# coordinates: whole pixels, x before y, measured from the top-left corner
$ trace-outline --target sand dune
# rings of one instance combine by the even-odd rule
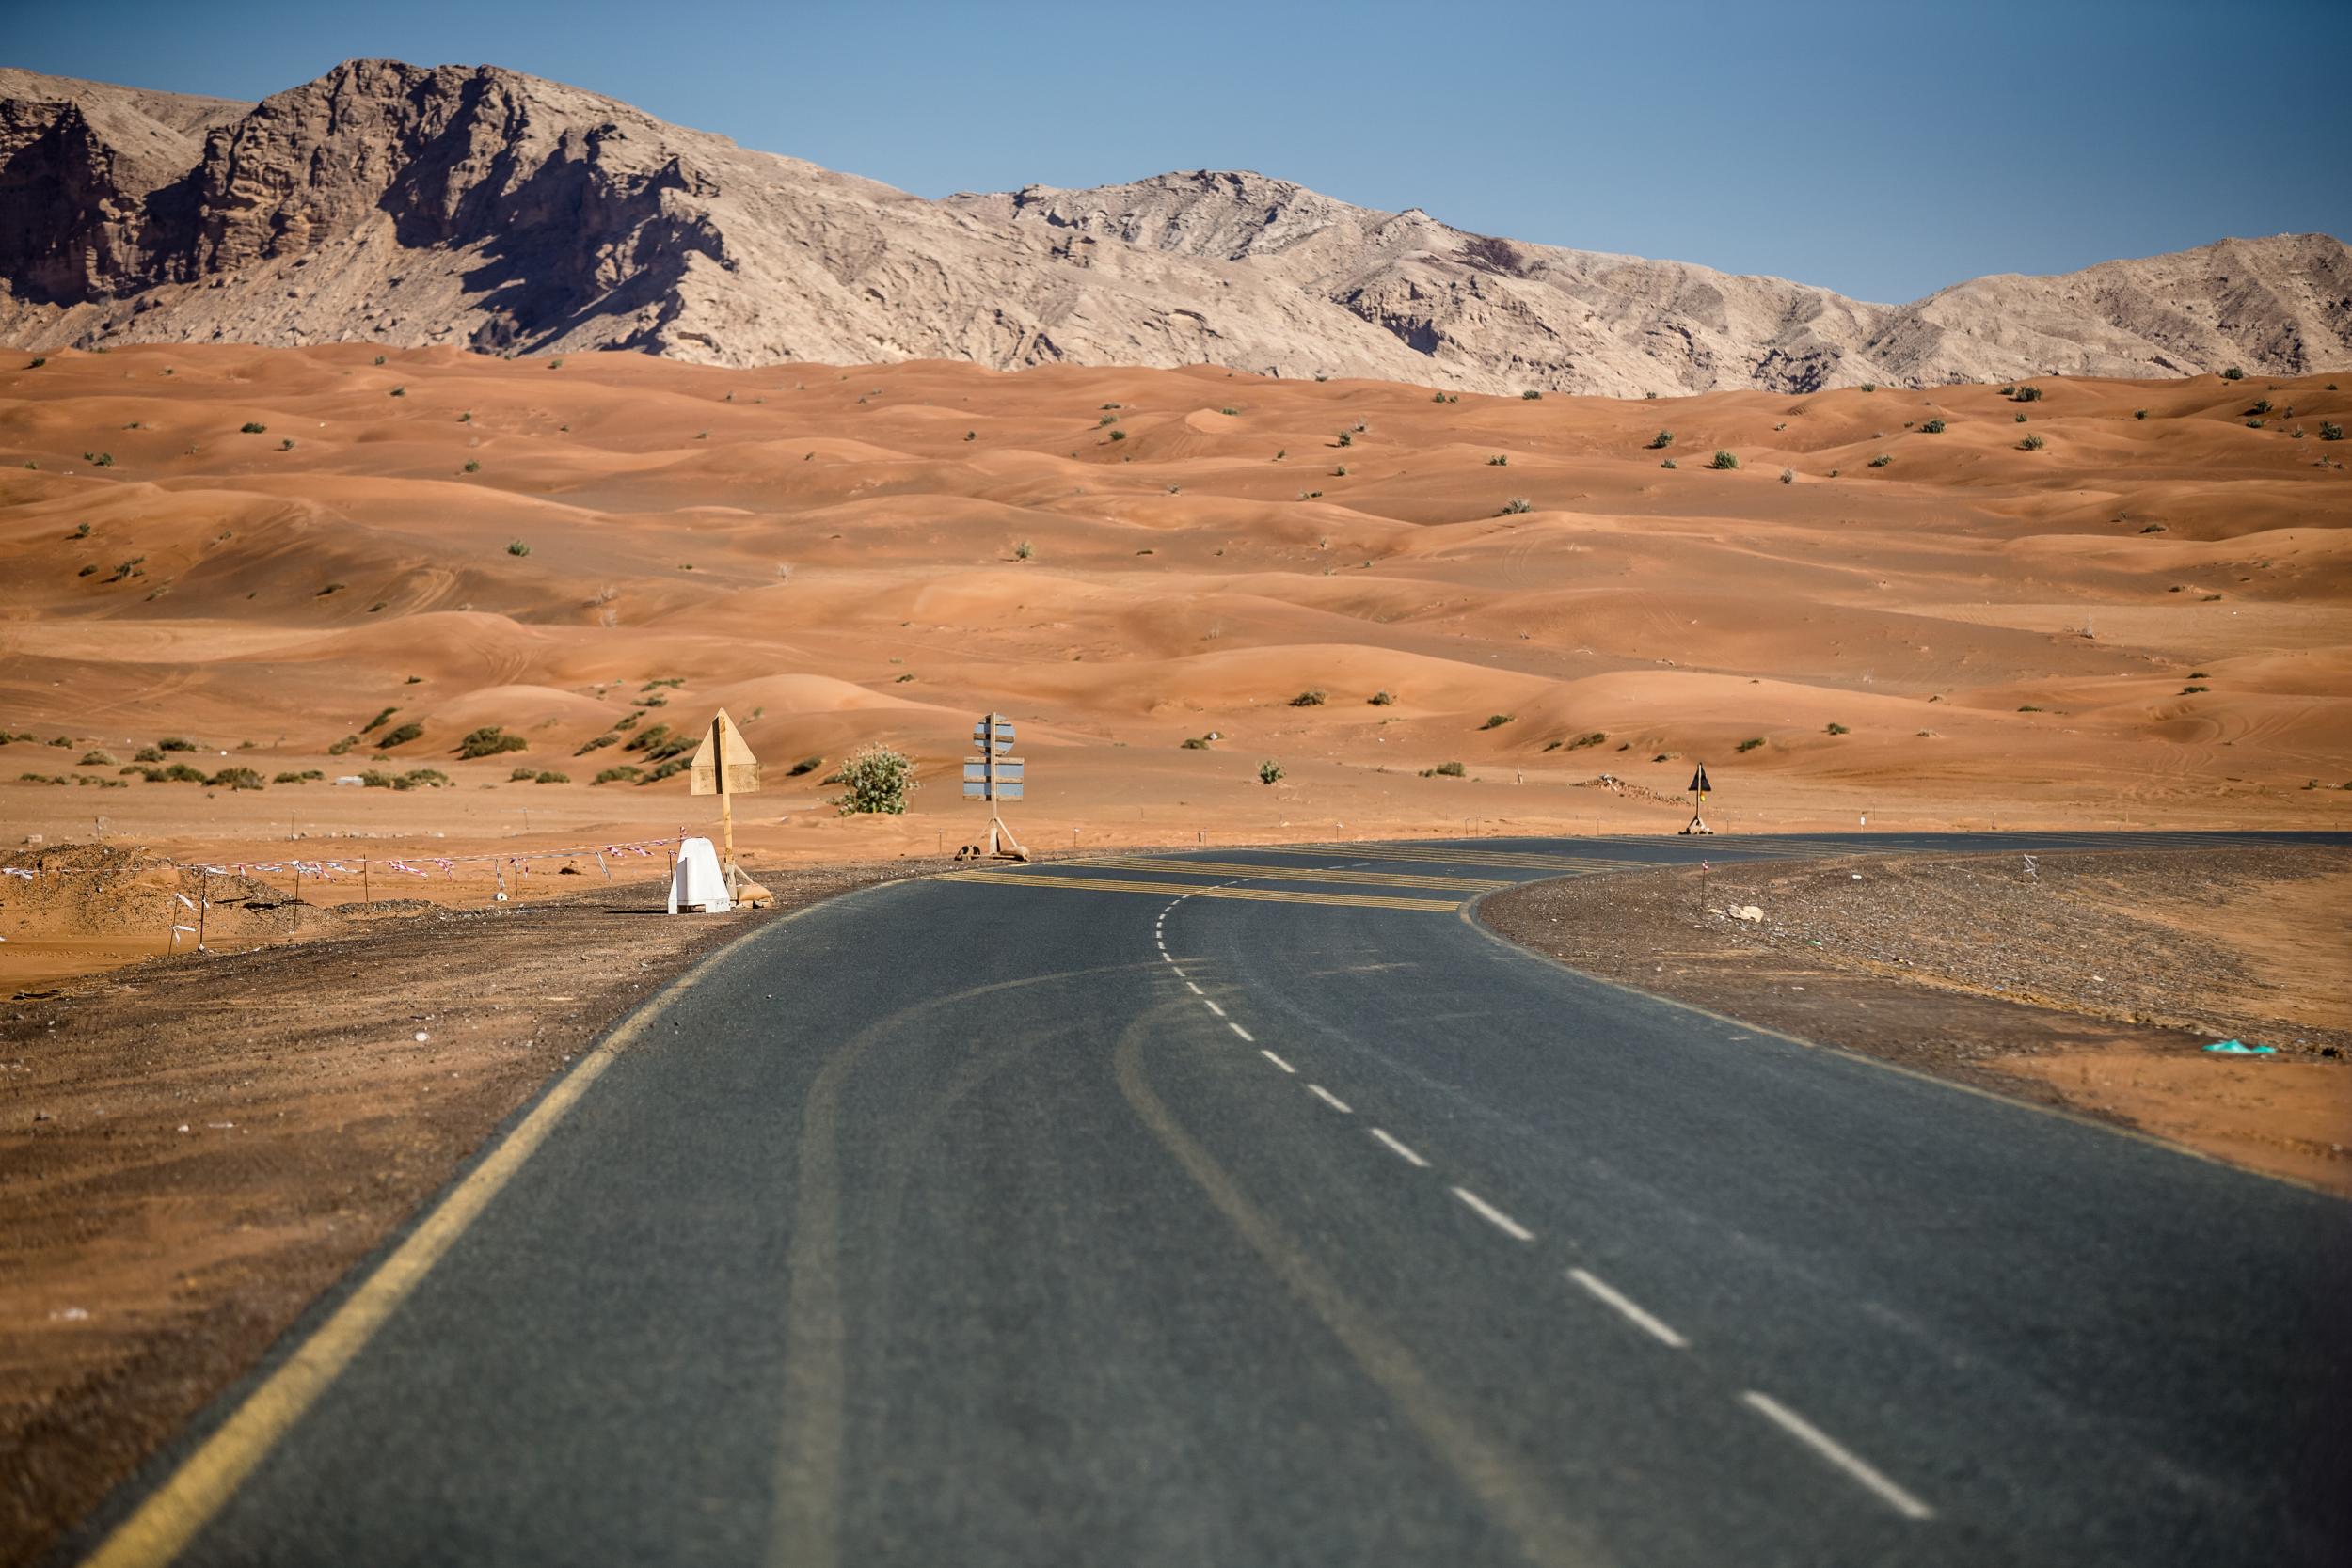
[[[591,784],[655,723],[691,730],[725,703],[772,769],[742,832],[760,854],[923,853],[968,835],[954,775],[974,714],[1010,713],[1038,755],[1026,818],[1084,844],[1523,827],[1671,831],[1691,762],[1706,760],[1737,826],[2178,823],[2344,826],[2352,803],[2352,449],[2320,436],[2352,411],[2328,378],[2044,383],[2031,403],[1989,387],[1630,400],[1486,398],[1376,382],[1286,382],[1211,369],[994,372],[959,364],[710,370],[615,354],[549,360],[335,348],[136,347],[0,369],[0,807],[12,843],[108,831],[167,850],[281,844],[286,832],[501,847],[674,830],[705,815],[678,780]],[[455,785],[421,794],[290,784],[241,793],[118,773],[166,735],[201,742],[208,772],[440,768]],[[821,805],[829,765],[869,738],[912,751],[927,783],[908,818],[842,822]],[[473,762],[453,755],[467,731],[498,725],[526,747]],[[1570,788],[1608,771],[1641,790]]]

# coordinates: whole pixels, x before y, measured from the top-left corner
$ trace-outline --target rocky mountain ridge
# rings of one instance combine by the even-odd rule
[[[1377,213],[1250,172],[1198,171],[1080,191],[1040,186],[931,200],[656,119],[613,99],[501,69],[356,60],[253,106],[0,70],[0,337],[24,347],[221,340],[282,345],[352,340],[532,352],[627,349],[719,364],[957,358],[1007,369],[1041,363],[1212,364],[1287,375],[1362,376],[1489,392],[1551,389],[1626,396],[1748,387],[1791,391],[1869,382],[1911,386],[2044,374],[2177,376],[2233,366],[2283,375],[2352,366],[2352,249],[2324,234],[2241,240],[2051,277],[1979,277],[1903,306],[1872,305],[1797,282],[1472,234],[1420,212]]]

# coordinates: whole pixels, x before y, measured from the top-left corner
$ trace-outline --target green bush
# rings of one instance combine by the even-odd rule
[[[2334,422],[2323,421],[2319,428],[2319,439],[2326,441],[2341,441],[2344,437],[2344,430],[2342,425]]]
[[[94,749],[87,752],[81,757],[79,766],[116,766],[118,759],[103,750]]]
[[[1279,782],[1284,775],[1284,771],[1279,765],[1271,760],[1263,760],[1258,768],[1258,776],[1262,784],[1271,785]]]
[[[232,767],[217,772],[205,782],[211,786],[234,790],[262,790],[265,786],[264,780],[257,770],[244,767]]]
[[[909,797],[920,784],[914,775],[914,759],[880,743],[869,743],[853,752],[839,770],[843,792],[828,800],[844,816],[859,814],[903,815]]]
[[[506,551],[509,555],[519,558],[530,556],[532,546],[529,544],[519,540],[513,540],[507,545]]]
[[[2023,403],[2040,402],[2043,399],[2044,393],[2042,388],[2031,386],[2020,386],[2010,394],[2012,401]]]
[[[266,426],[259,421],[248,420],[242,425],[240,434],[265,434]]]
[[[158,749],[165,752],[189,752],[205,749],[202,744],[181,736],[174,736],[163,737],[158,743]]]
[[[1370,705],[1392,705],[1397,700],[1392,692],[1384,689],[1376,691],[1366,700]]]
[[[529,743],[524,737],[507,734],[499,725],[486,725],[470,731],[461,738],[457,750],[458,758],[469,760],[527,750]]]
[[[2149,411],[2145,408],[2135,409],[2133,418],[2137,420],[2145,420],[2149,416]]]
[[[1943,434],[1947,428],[1946,421],[1939,418],[1935,418],[1925,421],[1920,427],[1923,433],[1930,434]]]
[[[378,738],[376,745],[381,749],[387,750],[418,738],[423,732],[421,723],[410,722],[402,725]]]
[[[1459,761],[1448,761],[1439,764],[1424,772],[1423,776],[1435,776],[1458,778],[1466,776],[1466,766]]]
[[[1025,540],[1019,543],[1015,547],[1013,554],[1017,560],[1027,561],[1033,558],[1035,553],[1033,546],[1030,542]]]
[[[600,785],[605,784],[625,782],[638,778],[641,769],[632,765],[623,764],[604,769],[595,776],[592,784]]]
[[[1181,749],[1197,750],[1209,750],[1212,744],[1206,736],[1195,736],[1186,738],[1181,742]]]
[[[534,778],[537,770],[529,767],[521,767],[514,769],[510,772],[509,782],[526,782]]]
[[[325,777],[317,768],[298,771],[282,771],[275,775],[271,783],[278,784],[300,784]]]
[[[1784,467],[1780,473],[1779,480],[1785,485],[1793,485],[1797,477],[1796,472],[1793,467]]]
[[[1523,401],[1540,401],[1544,394],[1540,390],[1529,389],[1520,393]]]
[[[159,748],[152,746],[139,748],[135,754],[134,761],[143,763],[153,763],[162,761],[162,753]]]
[[[1507,713],[1496,713],[1490,715],[1480,727],[1482,731],[1497,729],[1514,721],[1515,716]]]
[[[1832,736],[1841,736],[1851,733],[1849,727],[1841,723],[1832,721],[1826,725],[1826,733]]]
[[[2045,446],[2043,438],[2037,435],[2029,435],[2017,444],[2019,450],[2036,451],[2043,450]]]
[[[1752,737],[1740,742],[1736,748],[1737,752],[1744,753],[1762,747],[1767,743],[1763,737]]]
[[[1305,707],[1324,705],[1327,699],[1327,692],[1321,689],[1311,689],[1301,692],[1289,701],[1288,705],[1295,707]]]
[[[1524,497],[1514,497],[1507,500],[1499,510],[1498,515],[1520,515],[1533,511],[1532,502]]]
[[[1890,454],[1883,453],[1873,457],[1867,466],[1871,468],[1882,468],[1891,465],[1893,459]]]
[[[1740,466],[1740,460],[1736,454],[1726,450],[1719,450],[1714,454],[1708,467],[1717,470],[1726,470],[1737,469]]]
[[[1606,742],[1608,736],[1605,732],[1590,732],[1575,738],[1567,744],[1567,750],[1572,751],[1598,746]]]
[[[821,755],[810,755],[798,760],[787,771],[786,777],[799,777],[816,770],[823,765],[824,759]]]
[[[567,774],[558,770],[543,770],[537,773],[533,782],[540,784],[568,784],[570,780]]]
[[[1648,450],[1658,451],[1666,449],[1674,443],[1676,437],[1671,430],[1661,428],[1648,445]]]
[[[1508,455],[1498,454],[1488,457],[1487,466],[1498,467],[1508,467]]]
[[[2243,379],[2244,373],[2241,368],[2234,366],[2227,368],[2220,372],[2222,378],[2229,381],[2237,381]]]

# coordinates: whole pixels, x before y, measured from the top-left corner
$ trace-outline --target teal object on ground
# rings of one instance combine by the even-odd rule
[[[2276,1054],[2276,1048],[2265,1045],[2249,1046],[2239,1039],[2232,1038],[2203,1047],[2206,1053],[2238,1055]]]

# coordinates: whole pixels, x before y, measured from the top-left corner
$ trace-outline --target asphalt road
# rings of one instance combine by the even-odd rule
[[[2137,1139],[1739,1027],[1583,978],[1502,943],[1464,914],[1488,886],[1624,861],[1816,852],[1823,840],[1460,842],[1058,864],[889,885],[770,926],[661,1002],[453,1194],[447,1212],[291,1336],[275,1377],[241,1388],[85,1532],[84,1550],[128,1516],[110,1560],[246,1564],[1324,1564],[2341,1563],[2350,1559],[2352,1208]],[[2088,842],[1871,835],[1872,850]]]

